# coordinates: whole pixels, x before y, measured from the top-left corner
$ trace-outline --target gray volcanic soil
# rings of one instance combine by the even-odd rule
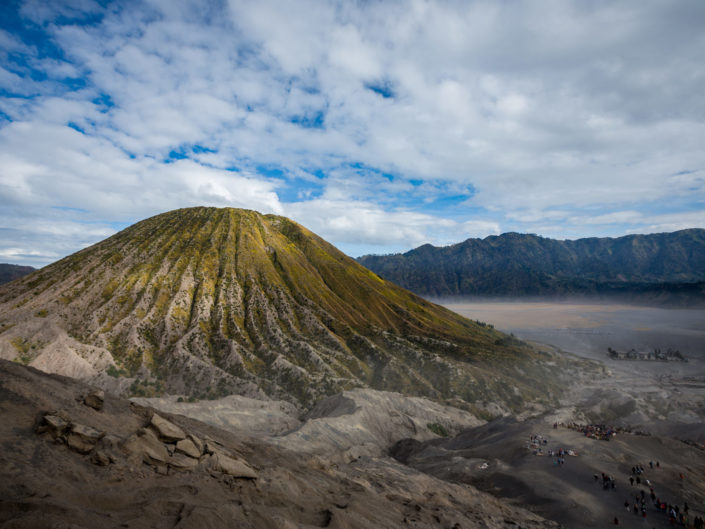
[[[629,485],[630,468],[638,463],[648,468],[643,477],[653,481],[657,495],[668,502],[689,503],[692,516],[702,513],[705,497],[705,451],[671,438],[621,433],[609,442],[590,439],[573,430],[552,427],[554,420],[571,420],[590,411],[587,405],[579,411],[571,399],[582,392],[594,401],[583,401],[592,405],[596,416],[607,414],[621,405],[609,396],[599,399],[597,388],[614,382],[615,377],[588,372],[583,374],[583,382],[567,395],[565,406],[539,416],[525,417],[522,422],[508,416],[480,426],[469,414],[422,399],[414,399],[384,392],[356,390],[325,399],[290,432],[279,432],[270,436],[271,441],[304,455],[314,453],[329,461],[352,461],[361,454],[371,456],[369,463],[384,461],[383,454],[388,453],[410,467],[451,483],[470,485],[571,528],[606,527],[616,515],[624,527],[669,527],[667,518],[648,504],[647,520],[626,511],[624,501],[632,501],[642,488],[648,496],[648,488]],[[566,457],[566,465],[557,467],[549,457],[533,455],[526,445],[531,434],[541,434],[548,442],[544,449],[572,449],[579,455]],[[432,435],[421,425],[435,419],[448,428],[451,438],[442,439]],[[592,477],[603,472],[616,478],[617,489],[605,491]],[[248,415],[240,414],[225,427],[235,430],[247,428]],[[194,413],[202,404],[171,403],[182,407],[182,413]],[[648,461],[661,462],[660,469],[649,470]],[[277,409],[277,404],[271,403],[264,409]],[[162,401],[151,400],[157,406]]]
[[[438,437],[427,425],[437,424],[450,434],[455,434],[464,429],[480,425],[485,423],[467,411],[419,397],[410,397],[397,393],[357,388],[324,399],[303,416],[299,416],[298,409],[283,401],[259,401],[238,396],[232,396],[213,401],[181,402],[175,397],[153,398],[133,398],[132,401],[164,411],[188,416],[235,433],[246,432],[280,446],[302,453],[325,457],[328,461],[349,463],[363,456],[376,457],[386,454],[388,447],[401,439],[412,438],[422,441]]]
[[[562,427],[555,429],[542,418],[521,422],[504,418],[464,432],[454,438],[424,442],[409,440],[401,441],[389,450],[393,456],[412,467],[448,481],[466,483],[528,508],[541,515],[574,529],[607,527],[616,515],[622,527],[632,528],[653,527],[670,527],[668,517],[654,508],[646,484],[630,485],[631,466],[640,465],[646,468],[640,479],[650,479],[657,497],[682,509],[685,501],[689,504],[691,517],[705,515],[705,454],[702,450],[671,439],[620,433],[609,442],[585,437],[582,433]],[[538,434],[547,440],[544,450],[573,449],[577,456],[565,456],[565,465],[556,465],[552,457],[535,455],[527,446],[531,434]],[[625,499],[632,505],[643,489],[647,499],[647,518],[625,511]],[[603,490],[601,478],[595,481],[594,474],[601,476],[602,472],[615,478],[616,489]],[[661,468],[650,469],[649,461],[659,461]]]
[[[296,453],[248,436],[246,432],[231,433],[182,416],[162,415],[189,434],[209,441],[255,471],[254,480],[204,466],[203,461],[189,471],[177,471],[178,453],[168,457],[169,465],[137,461],[127,454],[125,440],[149,422],[152,411],[107,394],[102,412],[82,404],[89,387],[77,381],[0,360],[0,490],[0,528],[196,528],[200,529],[229,527],[282,529],[322,527],[341,528],[517,528],[558,527],[552,522],[465,485],[447,482],[416,470],[387,457],[358,459],[350,464],[330,463],[327,458]],[[62,442],[55,442],[49,433],[36,434],[38,419],[47,411],[60,413],[75,423],[100,430],[117,441],[108,466],[95,465],[96,449],[87,454],[77,453]]]

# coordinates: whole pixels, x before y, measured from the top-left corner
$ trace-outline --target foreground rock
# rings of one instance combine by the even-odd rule
[[[256,479],[258,474],[253,468],[234,454],[221,444],[211,439],[204,442],[167,419],[153,412],[146,425],[124,439],[111,434],[104,446],[99,446],[99,442],[106,436],[106,432],[73,421],[68,412],[63,411],[44,413],[36,428],[36,433],[50,437],[55,443],[64,444],[73,451],[83,455],[91,454],[89,460],[96,465],[105,466],[118,462],[115,449],[118,448],[128,463],[138,465],[142,463],[154,467],[160,474],[166,474],[170,469],[183,472],[197,470],[220,473],[237,478]],[[138,414],[142,415],[150,413],[148,409],[141,409]]]
[[[105,434],[105,433],[89,426],[78,424],[71,424],[70,431],[66,441],[68,446],[79,453],[86,454],[91,452],[97,443]]]
[[[198,448],[191,439],[182,439],[176,443],[176,450],[181,453],[192,458],[198,458],[203,454],[202,448]]]
[[[350,465],[331,463],[326,457],[304,456],[241,434],[229,433],[196,420],[159,413],[161,418],[182,430],[186,437],[176,442],[160,438],[152,423],[153,411],[107,395],[101,412],[81,403],[86,388],[76,381],[0,360],[0,400],[4,417],[0,424],[0,443],[9,448],[0,452],[0,528],[64,527],[199,528],[245,527],[272,528],[347,527],[351,528],[446,527],[505,529],[557,527],[555,523],[469,487],[445,482],[417,471],[386,457],[361,459]],[[68,435],[92,432],[71,425],[81,425],[104,434],[87,454],[75,451],[64,440]],[[193,448],[182,441],[189,440],[203,454],[197,459],[185,453]]]
[[[170,442],[175,442],[186,439],[186,435],[183,430],[174,424],[155,413],[151,417],[150,425],[155,431],[161,439]]]
[[[123,445],[123,449],[127,455],[132,457],[135,462],[143,462],[150,465],[157,466],[163,466],[168,464],[170,457],[169,453],[165,445],[161,442],[153,431],[149,429],[141,429],[136,433],[129,437]]]
[[[87,394],[84,398],[84,404],[93,408],[98,411],[102,410],[104,402],[105,394],[103,390],[94,390]]]
[[[210,456],[209,461],[209,466],[216,471],[236,477],[243,478],[254,479],[258,476],[255,471],[245,463],[222,453],[215,453]]]

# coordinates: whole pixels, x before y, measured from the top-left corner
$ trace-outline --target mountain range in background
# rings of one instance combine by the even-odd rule
[[[212,399],[231,394],[284,399],[306,408],[322,396],[357,387],[368,387],[463,402],[496,403],[505,409],[520,409],[526,402],[549,397],[556,385],[557,364],[518,340],[429,302],[377,276],[305,228],[286,218],[239,209],[191,208],[164,213],[138,223],[101,242],[0,288],[0,356],[52,372],[87,379],[121,394],[149,396],[166,393]]]
[[[16,265],[14,264],[0,263],[0,284],[6,283],[27,275],[35,270],[35,268],[28,266]]]
[[[423,296],[434,298],[459,297],[511,297],[582,296],[614,297],[628,300],[686,304],[705,303],[705,229],[688,229],[671,233],[632,235],[616,238],[589,238],[574,240],[556,240],[529,234],[508,233],[483,239],[471,239],[449,246],[437,247],[427,244],[403,254],[362,256],[357,261],[384,278]]]

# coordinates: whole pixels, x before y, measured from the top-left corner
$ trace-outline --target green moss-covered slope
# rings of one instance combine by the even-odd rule
[[[547,398],[553,387],[545,381],[552,366],[529,348],[487,326],[463,318],[378,277],[305,228],[286,218],[239,209],[191,208],[169,212],[144,220],[97,244],[0,288],[0,304],[13,326],[25,316],[63,327],[75,341],[108,350],[114,362],[110,372],[158,382],[165,390],[203,398],[258,391],[308,405],[322,395],[359,385],[439,398],[489,402],[496,400],[511,408],[520,408],[525,399]]]

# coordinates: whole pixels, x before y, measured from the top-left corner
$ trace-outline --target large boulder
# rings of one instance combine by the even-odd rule
[[[80,453],[85,454],[91,452],[100,439],[104,437],[105,433],[89,426],[74,423],[71,425],[67,439],[67,443],[70,448]]]
[[[199,459],[202,453],[194,443],[191,439],[184,439],[177,442],[176,447],[176,453],[182,453],[191,458]]]
[[[112,462],[109,455],[104,451],[99,449],[95,449],[92,453],[90,457],[90,461],[95,464],[99,466],[108,466]]]
[[[103,390],[94,390],[86,395],[84,398],[84,404],[100,412],[103,408],[105,395]]]
[[[122,439],[115,435],[108,433],[97,443],[91,455],[91,461],[95,464],[102,466],[106,466],[109,464],[114,463],[120,458],[120,446],[122,442]]]
[[[256,479],[258,474],[248,464],[243,461],[235,459],[222,453],[214,453],[209,458],[207,466],[213,470],[239,478]]]
[[[188,434],[187,438],[193,443],[199,453],[200,457],[200,454],[204,454],[205,448],[205,444],[202,440],[195,436],[191,434]]]
[[[165,445],[159,440],[157,436],[151,429],[143,428],[125,440],[122,446],[123,451],[132,459],[137,461],[141,461],[154,466],[163,466],[167,464],[170,458],[169,454]]]
[[[186,438],[185,432],[179,427],[155,413],[154,413],[151,419],[150,424],[161,439],[167,442],[176,442]]]
[[[181,453],[175,453],[171,458],[169,462],[169,467],[180,471],[194,470],[199,464],[199,460],[188,456]]]
[[[38,433],[42,433],[48,431],[53,438],[56,439],[64,435],[70,426],[70,420],[58,414],[45,414],[41,424],[37,430]]]

